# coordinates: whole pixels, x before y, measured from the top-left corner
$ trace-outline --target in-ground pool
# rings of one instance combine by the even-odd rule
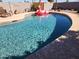
[[[16,56],[28,55],[30,51],[30,53],[31,53],[37,50],[41,47],[42,47],[50,42],[54,40],[65,32],[70,28],[71,24],[70,18],[66,16],[59,14],[49,14],[49,15],[45,17],[33,16],[29,16],[24,18],[24,21],[23,21],[16,23],[6,25],[0,26],[0,57]]]

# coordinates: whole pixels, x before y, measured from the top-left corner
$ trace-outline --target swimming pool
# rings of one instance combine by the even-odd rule
[[[49,14],[49,15],[45,17],[33,16],[29,16],[24,18],[24,21],[18,22],[19,23],[14,23],[2,26],[0,26],[0,57],[16,56],[21,56],[26,54],[27,55],[30,53],[32,53],[37,50],[41,47],[42,47],[54,40],[65,32],[70,28],[71,24],[70,18],[66,16],[59,14]]]

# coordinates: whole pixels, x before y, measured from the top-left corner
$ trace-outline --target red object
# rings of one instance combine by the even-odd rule
[[[41,16],[49,14],[45,11],[47,10],[37,10],[35,14],[38,16]]]
[[[39,6],[39,7],[35,14],[38,16],[41,16],[49,14],[45,11],[47,10],[42,10],[40,5]],[[40,0],[40,4],[42,3],[43,3],[42,0]]]

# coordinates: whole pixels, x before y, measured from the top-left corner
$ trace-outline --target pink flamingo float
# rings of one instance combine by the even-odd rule
[[[38,16],[43,16],[48,14],[48,12],[46,10],[42,9],[41,4],[43,3],[42,0],[40,0],[40,3],[36,12],[34,13]]]

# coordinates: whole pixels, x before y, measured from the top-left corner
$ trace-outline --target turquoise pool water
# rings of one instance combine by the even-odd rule
[[[38,48],[38,44],[36,43],[39,41],[43,41],[44,43],[53,31],[56,25],[56,18],[54,16],[50,15],[46,16],[48,17],[40,17],[42,18],[35,16],[31,16],[24,18],[24,21],[16,23],[6,25],[2,26],[0,26],[0,57],[15,56],[19,55],[23,55],[25,51],[29,51],[32,52]]]
[[[54,40],[65,32],[70,28],[71,24],[71,22],[68,17],[64,16],[65,15],[55,14],[49,14],[49,15],[45,17],[31,16],[25,17],[23,21],[15,23],[5,25],[1,26],[0,27],[0,55],[1,59],[3,57],[15,56],[19,56],[28,55],[30,51],[30,53],[32,53],[42,47]],[[42,45],[40,44],[45,43]]]

